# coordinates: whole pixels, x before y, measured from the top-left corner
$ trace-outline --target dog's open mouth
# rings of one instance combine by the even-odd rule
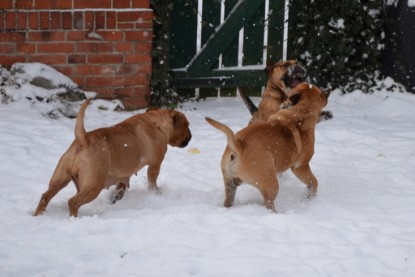
[[[285,85],[291,89],[295,88],[297,85],[305,81],[306,77],[306,71],[302,66],[297,64],[291,68],[290,69],[287,73],[284,79]]]

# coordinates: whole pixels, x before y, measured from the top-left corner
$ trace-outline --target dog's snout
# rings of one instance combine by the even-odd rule
[[[182,148],[186,147],[190,141],[192,137],[192,135],[189,129],[189,132],[185,139],[180,146]]]

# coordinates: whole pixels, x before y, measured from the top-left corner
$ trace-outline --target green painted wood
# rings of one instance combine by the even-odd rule
[[[196,73],[203,73],[208,71],[226,46],[234,39],[237,34],[234,30],[240,30],[265,0],[259,0],[255,1],[249,0],[240,0],[232,11],[227,19],[218,29],[214,36],[210,38],[202,49],[190,62],[186,70],[191,74]]]
[[[269,8],[269,13],[267,18],[268,22],[268,34],[267,57],[267,62],[275,62],[283,59],[283,48],[284,26],[284,1],[280,0],[270,0],[269,3],[270,3]]]
[[[263,69],[243,70],[234,70],[230,69],[212,70],[205,73],[205,75],[201,74],[197,76],[190,76],[184,71],[174,71],[175,81],[175,87],[195,87],[197,84],[197,87],[236,87],[237,84],[244,87],[249,87],[251,88],[264,86],[266,85],[267,77]]]
[[[222,65],[226,67],[233,66],[237,66],[238,64],[238,50],[239,36],[238,38],[239,30],[234,29],[234,33],[235,31],[235,36],[231,42],[229,44],[224,50],[222,53]],[[235,6],[238,2],[238,0],[229,0],[225,2],[225,20],[228,18],[230,13]]]
[[[174,4],[171,16],[171,37],[170,60],[171,68],[178,68],[186,66],[196,53],[197,21],[197,0],[174,0],[173,3]]]
[[[243,51],[243,65],[256,65],[263,64],[263,51],[264,29],[264,20],[265,6],[265,2],[263,2],[258,9],[248,21],[244,27],[244,36],[243,40],[244,44]]]
[[[201,41],[202,47],[206,43],[211,36],[215,33],[215,30],[220,24],[221,0],[211,0],[209,1],[203,1],[202,26]],[[210,88],[201,88],[199,92],[199,96],[203,98],[206,97],[217,96],[217,87],[212,87]],[[219,67],[219,58],[217,58],[216,62],[211,66],[215,68]]]

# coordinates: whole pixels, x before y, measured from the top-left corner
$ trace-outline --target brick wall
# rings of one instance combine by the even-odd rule
[[[7,67],[16,62],[40,62],[50,65],[69,77],[83,89],[97,92],[100,98],[118,98],[122,100],[126,108],[133,109],[147,106],[149,102],[151,65],[150,52],[152,48],[152,22],[153,14],[150,8],[150,0],[0,0],[0,64]]]

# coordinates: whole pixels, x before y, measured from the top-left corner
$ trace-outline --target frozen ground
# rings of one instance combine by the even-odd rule
[[[110,191],[104,190],[96,200],[80,209],[79,218],[68,218],[67,200],[76,192],[72,183],[53,199],[44,215],[35,218],[31,215],[47,185],[58,159],[73,139],[74,120],[65,118],[53,119],[43,116],[54,105],[30,101],[25,97],[42,92],[26,83],[18,89],[5,86],[5,91],[14,94],[14,100],[0,105],[0,276],[7,276],[409,276],[415,276],[415,95],[407,93],[389,93],[380,90],[371,95],[358,92],[343,96],[336,92],[331,95],[327,109],[333,111],[335,119],[319,124],[316,130],[316,152],[311,164],[313,170],[320,183],[318,196],[309,202],[302,199],[307,190],[289,171],[280,177],[281,189],[276,201],[279,214],[272,214],[263,207],[261,196],[255,188],[245,185],[238,189],[235,206],[229,209],[223,207],[224,194],[219,163],[226,142],[224,135],[206,123],[203,118],[207,116],[221,120],[235,130],[245,127],[250,115],[239,98],[221,98],[186,104],[183,110],[190,121],[193,138],[186,149],[170,148],[162,167],[159,182],[162,192],[159,196],[146,189],[145,169],[132,179],[132,188],[121,201],[112,206],[109,202]],[[96,100],[86,111],[86,130],[114,124],[131,115],[97,108],[113,105]]]

